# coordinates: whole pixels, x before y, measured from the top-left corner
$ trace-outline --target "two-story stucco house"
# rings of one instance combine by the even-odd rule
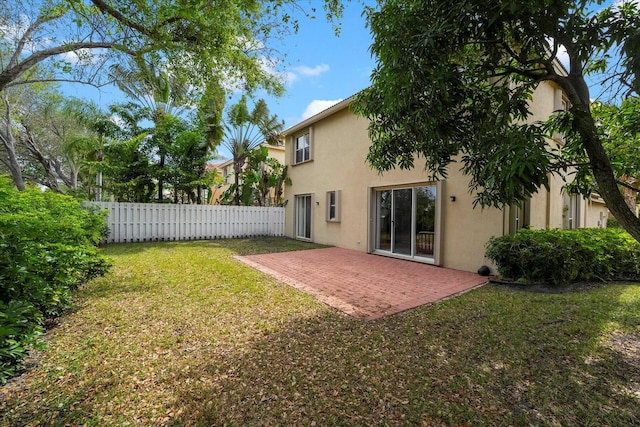
[[[562,192],[563,179],[552,176],[550,192],[543,189],[522,206],[502,209],[472,207],[473,195],[468,192],[468,179],[452,164],[446,180],[434,182],[429,180],[418,159],[414,170],[393,170],[380,175],[365,162],[370,142],[367,131],[368,120],[353,114],[348,105],[354,98],[349,98],[294,126],[285,131],[285,158],[292,184],[286,188],[286,236],[364,252],[390,256],[474,272],[482,265],[492,265],[484,256],[486,244],[491,237],[513,232],[522,227],[541,228],[569,228],[605,226],[607,213],[604,203],[595,196],[589,200]],[[563,108],[562,91],[550,83],[543,83],[534,91],[531,120],[544,120],[556,110]],[[562,144],[560,137],[552,143]]]

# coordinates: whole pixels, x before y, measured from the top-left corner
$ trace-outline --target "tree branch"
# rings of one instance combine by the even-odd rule
[[[108,15],[112,17],[122,24],[133,29],[134,29],[142,34],[149,36],[152,36],[153,34],[149,29],[142,25],[130,19],[116,9],[109,5],[103,0],[90,0],[99,10]]]
[[[638,191],[639,193],[640,189],[637,188],[625,182],[618,179],[615,181],[620,185],[637,193]]]
[[[53,15],[46,17],[39,17],[34,23],[30,25],[20,39],[17,44],[16,49],[7,66],[7,68],[11,68],[17,65],[20,57],[26,43],[30,37],[40,25],[51,21],[61,17],[65,14],[61,13],[62,14]]]
[[[10,82],[14,81],[21,75],[35,65],[53,56],[83,49],[96,49],[100,48],[109,49],[116,49],[131,55],[136,53],[128,50],[114,42],[78,42],[76,43],[71,43],[39,51],[33,54],[14,66],[3,70],[0,74],[0,91],[4,90]]]
[[[37,83],[76,83],[88,85],[99,89],[103,87],[107,86],[113,83],[113,80],[109,80],[105,82],[101,83],[94,83],[90,81],[75,79],[53,78],[44,78],[42,79],[33,79],[27,80],[13,81],[5,86],[5,88],[13,87],[23,85]]]

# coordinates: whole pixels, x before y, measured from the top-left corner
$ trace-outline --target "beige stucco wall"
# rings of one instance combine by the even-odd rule
[[[287,136],[285,161],[289,166],[289,175],[293,184],[285,188],[286,210],[286,236],[295,237],[295,195],[312,194],[312,241],[370,253],[373,248],[375,214],[372,210],[374,189],[429,183],[428,174],[423,171],[421,159],[416,159],[414,170],[394,170],[381,175],[371,169],[365,161],[370,143],[367,132],[368,120],[354,115],[348,108],[334,108],[335,112],[330,111],[293,128]],[[438,264],[446,267],[476,272],[481,265],[492,265],[484,256],[486,244],[491,237],[508,233],[510,228],[510,209],[472,208],[473,196],[468,191],[468,177],[463,176],[456,165],[452,163],[447,180],[440,183],[440,254]],[[564,196],[561,189],[565,182],[559,176],[550,176],[550,191],[542,190],[530,199],[530,228],[563,228]],[[545,120],[556,108],[562,93],[551,84],[542,84],[534,93],[531,121]],[[296,165],[292,164],[293,137],[302,133],[311,128],[311,161]],[[341,190],[339,223],[326,222],[326,191]],[[584,207],[580,210],[587,215],[587,202],[583,201]],[[579,226],[593,223],[590,219]]]
[[[585,201],[584,220],[584,227],[596,228],[597,227],[602,228],[606,228],[608,215],[608,210],[605,204],[601,201]]]
[[[285,189],[285,197],[288,201],[286,208],[286,236],[295,237],[295,195],[312,194],[312,241],[365,252],[371,251],[373,243],[370,229],[374,220],[370,207],[374,188],[429,183],[427,175],[419,166],[409,171],[394,170],[381,175],[371,169],[366,163],[366,156],[370,143],[367,132],[367,120],[354,115],[347,108],[314,124],[312,130],[313,158],[310,162],[289,166],[289,174],[293,183]],[[453,172],[442,186],[441,203],[441,248],[440,265],[474,272],[482,265],[490,263],[484,258],[485,244],[490,236],[503,234],[503,213],[495,209],[472,209],[472,197],[467,190],[468,180],[459,173]],[[341,190],[340,211],[340,223],[326,222],[326,191]],[[290,165],[292,143],[288,140],[286,157]],[[456,196],[456,201],[452,202],[449,196]]]

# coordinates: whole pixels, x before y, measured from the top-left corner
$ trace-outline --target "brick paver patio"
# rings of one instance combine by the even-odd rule
[[[443,299],[474,288],[486,283],[489,279],[473,273],[437,267],[421,263],[374,255],[338,248],[318,249],[237,257],[241,261],[292,286],[314,295],[317,299],[346,313],[356,317],[372,320]]]

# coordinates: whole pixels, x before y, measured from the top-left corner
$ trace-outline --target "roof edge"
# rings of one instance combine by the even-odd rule
[[[282,134],[285,137],[305,128],[318,121],[348,107],[355,98],[357,93],[343,100],[300,122],[285,130]]]

